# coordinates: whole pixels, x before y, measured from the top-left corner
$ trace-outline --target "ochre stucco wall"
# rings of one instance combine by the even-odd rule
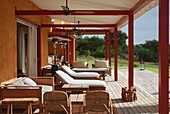
[[[13,78],[17,77],[17,40],[16,35],[17,37],[16,28],[17,30],[16,23],[15,9],[21,10],[28,9],[37,10],[38,8],[38,7],[28,0],[0,0],[0,82],[6,81]],[[48,48],[48,43],[47,38],[49,30],[49,28],[44,28],[46,29],[41,29],[41,51],[41,56],[42,58],[40,62],[41,62],[41,65],[43,65],[47,64]],[[27,21],[29,21],[37,25],[39,25],[43,23],[50,23],[50,18],[49,18],[46,16],[22,16],[22,19],[24,19]]]
[[[0,0],[0,82],[16,77],[17,69],[16,54],[16,25],[14,9],[14,0]]]

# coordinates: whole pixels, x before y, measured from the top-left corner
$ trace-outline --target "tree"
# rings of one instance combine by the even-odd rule
[[[104,46],[105,42],[103,38],[99,38],[98,36],[93,36],[90,38],[87,36],[83,38],[78,38],[76,44],[76,50],[79,52],[76,52],[80,55],[89,55],[97,57],[102,57],[106,56],[104,54],[105,50],[101,50],[101,47]]]
[[[128,38],[127,34],[125,33],[120,30],[118,32],[118,54],[120,58],[122,58],[127,59],[128,49],[126,42]],[[113,31],[111,35],[112,49],[114,49],[114,33]],[[114,52],[113,50],[112,52]]]
[[[136,51],[134,53],[137,58],[138,56],[139,62],[142,58],[144,61],[153,62],[158,62],[158,41],[156,40],[150,40],[152,41],[147,41],[143,44],[136,45],[134,50]]]

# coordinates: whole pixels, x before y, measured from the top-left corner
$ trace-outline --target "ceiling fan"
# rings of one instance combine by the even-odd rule
[[[68,0],[66,0],[66,6],[60,6],[63,8],[64,12],[65,15],[69,15],[71,13],[68,6]]]
[[[68,5],[68,0],[66,0],[66,6],[61,6],[64,11],[64,13],[66,16],[70,14],[71,14],[71,10],[70,12]],[[91,14],[95,12],[91,11],[74,11],[74,13],[84,13]]]

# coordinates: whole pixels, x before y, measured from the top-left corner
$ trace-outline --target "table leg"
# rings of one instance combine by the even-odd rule
[[[28,106],[28,114],[32,114],[32,105],[31,102]]]
[[[32,104],[30,102],[30,114],[32,114]]]
[[[10,114],[10,105],[12,104],[8,104],[7,110],[7,114]]]
[[[11,106],[11,114],[13,114],[13,104],[11,104],[10,108]]]

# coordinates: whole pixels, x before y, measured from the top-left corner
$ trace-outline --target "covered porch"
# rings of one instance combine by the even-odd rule
[[[109,3],[102,2],[96,3],[98,1],[93,1],[92,7],[87,7],[92,3],[88,0],[89,4],[83,3],[77,0],[75,3],[71,1],[70,2],[71,9],[68,13],[71,15],[85,16],[82,20],[82,24],[75,24],[74,27],[81,27],[106,28],[102,31],[106,36],[106,59],[111,62],[111,54],[110,49],[111,43],[110,36],[110,32],[114,29],[114,71],[112,76],[106,78],[107,87],[111,93],[114,100],[119,113],[152,113],[169,114],[169,74],[168,70],[169,64],[168,60],[169,32],[169,0],[158,0],[160,1],[152,0],[135,0],[123,1],[119,2],[115,0],[109,2],[113,4],[109,7]],[[47,64],[48,48],[48,40],[49,27],[57,27],[54,29],[59,30],[56,28],[73,27],[73,26],[65,24],[50,24],[50,18],[41,17],[42,15],[51,16],[49,15],[57,16],[54,18],[60,18],[61,20],[70,21],[70,23],[73,19],[66,16],[64,10],[60,10],[61,2],[54,6],[54,2],[51,2],[51,7],[46,0],[42,1],[42,0],[29,0],[22,6],[23,0],[13,0],[12,2],[9,0],[6,1],[1,1],[2,12],[0,20],[1,28],[2,29],[0,38],[2,41],[0,52],[2,53],[1,59],[1,73],[0,78],[1,82],[17,77],[17,46],[16,42],[17,40],[16,35],[17,37],[16,29],[17,31],[16,22],[17,18],[21,19],[37,27],[37,57],[34,62],[39,64],[35,67],[39,72],[41,67]],[[157,80],[148,78],[153,74],[146,71],[146,74],[140,73],[134,70],[134,55],[134,20],[149,10],[158,5],[159,3],[159,75],[157,76]],[[118,71],[118,47],[117,42],[118,34],[117,36],[118,29],[128,24],[128,71]],[[121,88],[125,86],[129,88],[133,86],[133,87],[137,87],[138,95],[138,100],[135,102],[128,102],[122,103],[120,102]],[[67,47],[67,54],[66,58],[70,63],[75,60],[75,38],[68,36],[62,36],[71,40],[71,44]],[[141,78],[139,78],[145,75],[149,75],[148,76],[146,81]],[[9,6],[8,12],[10,15],[6,14],[5,6]],[[21,7],[28,3],[32,3],[27,8]],[[13,50],[10,52],[6,52],[6,50]],[[100,16],[100,18],[96,18],[95,16]],[[50,8],[53,6],[55,10]],[[77,7],[76,11],[73,9]],[[140,75],[137,77],[136,73]],[[1,18],[4,16],[5,14],[5,18]],[[62,30],[59,29],[61,33]],[[159,86],[159,91],[157,89]],[[48,4],[48,7],[45,6]],[[48,30],[45,28],[48,27]],[[90,17],[94,17],[93,19]],[[66,2],[61,3],[63,4]],[[110,18],[109,20],[106,19]],[[42,47],[45,46],[46,48]]]

